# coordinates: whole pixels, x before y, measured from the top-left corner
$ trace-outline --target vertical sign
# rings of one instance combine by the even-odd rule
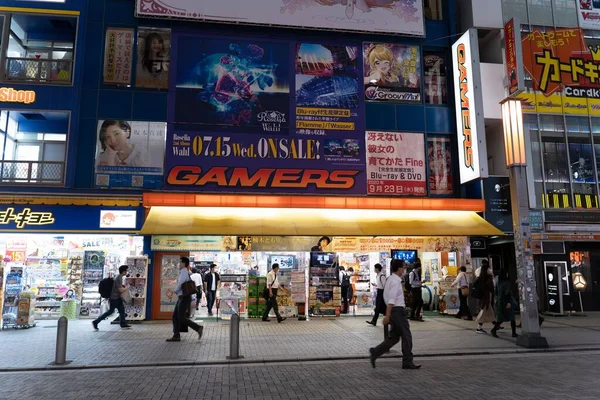
[[[524,90],[524,78],[520,31],[520,25],[517,20],[513,18],[505,24],[504,29],[505,60],[506,74],[508,82],[508,93],[510,97],[518,94]]]
[[[485,219],[497,228],[505,233],[509,233],[513,231],[512,211],[509,182],[509,177],[496,176],[487,178],[482,180],[483,192],[483,196],[486,204]]]
[[[409,133],[374,132],[369,130],[366,134],[367,158],[367,195],[409,195],[424,196],[426,192],[426,182],[424,144],[423,134]]]
[[[451,143],[450,138],[442,137],[429,137],[427,149],[429,172],[429,195],[453,195],[453,185],[452,168]]]
[[[454,76],[455,102],[457,126],[460,179],[461,184],[488,176],[487,155],[484,127],[479,54],[478,49],[477,31],[472,28],[467,31],[460,39],[453,44],[452,49]]]
[[[134,30],[123,28],[107,28],[106,35],[104,73],[104,84],[131,85],[132,63],[134,36]]]
[[[547,302],[546,306],[549,313],[561,315],[563,314],[563,301],[562,297],[563,289],[561,281],[562,281],[562,273],[566,268],[566,262],[562,261],[552,261],[544,263],[545,276],[547,293]]]

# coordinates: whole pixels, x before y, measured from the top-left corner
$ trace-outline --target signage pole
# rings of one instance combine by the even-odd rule
[[[529,207],[527,191],[527,175],[525,166],[509,166],[510,176],[510,186],[514,235],[516,263],[517,270],[522,328],[522,333],[517,340],[517,345],[528,348],[548,348],[547,338],[542,337],[540,332],[535,272],[531,247],[531,231],[529,223]]]

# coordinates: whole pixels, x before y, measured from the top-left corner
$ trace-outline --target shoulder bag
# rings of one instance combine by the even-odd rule
[[[197,293],[195,282],[191,279],[191,277],[188,271],[188,276],[189,280],[185,281],[186,282],[182,283],[181,287],[183,294],[181,295],[186,296],[190,296]]]

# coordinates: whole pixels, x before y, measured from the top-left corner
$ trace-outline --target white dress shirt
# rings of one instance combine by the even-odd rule
[[[190,277],[195,283],[197,287],[201,287],[202,285],[202,275],[198,273],[192,273]]]
[[[405,302],[401,278],[397,274],[393,273],[391,275],[388,279],[387,277],[384,293],[384,300],[387,305],[392,305],[395,307],[405,307]]]
[[[279,283],[278,278],[274,271],[272,270],[268,273],[267,278],[267,287],[273,289],[278,289],[279,287]]]
[[[421,281],[419,277],[419,274],[415,271],[417,270],[412,270],[409,275],[409,281],[412,288],[420,288],[423,286]]]
[[[190,280],[190,276],[189,271],[185,268],[181,268],[178,277],[177,285],[175,291],[175,293],[179,296],[183,295],[182,284],[189,280]]]
[[[461,271],[451,286],[455,286],[460,289],[461,288],[468,287],[469,285],[469,281],[466,273]]]
[[[383,290],[385,287],[387,279],[383,271],[377,274],[376,283],[377,286],[375,287],[379,290]]]

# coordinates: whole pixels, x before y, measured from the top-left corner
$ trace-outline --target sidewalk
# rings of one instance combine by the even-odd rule
[[[229,321],[206,321],[203,341],[198,341],[195,333],[182,334],[182,343],[165,343],[171,335],[171,324],[164,322],[148,322],[133,326],[132,330],[122,330],[106,321],[101,324],[99,332],[94,332],[90,320],[70,321],[69,329],[67,359],[72,361],[69,368],[177,364],[208,364],[225,363],[229,350]],[[382,328],[368,325],[365,317],[345,317],[333,319],[312,319],[306,322],[288,320],[280,324],[273,320],[267,323],[252,319],[240,321],[240,351],[244,362],[252,362],[362,358],[367,356],[369,347],[377,345],[382,339]],[[422,323],[411,322],[415,356],[522,352],[527,350],[516,346],[508,323],[499,338],[474,333],[475,323],[449,317],[431,316]],[[40,321],[37,327],[26,330],[5,330],[0,332],[0,370],[52,368],[48,364],[54,360],[57,321]],[[600,349],[600,313],[581,317],[547,318],[541,330],[553,350]],[[398,355],[400,345],[391,354]]]

